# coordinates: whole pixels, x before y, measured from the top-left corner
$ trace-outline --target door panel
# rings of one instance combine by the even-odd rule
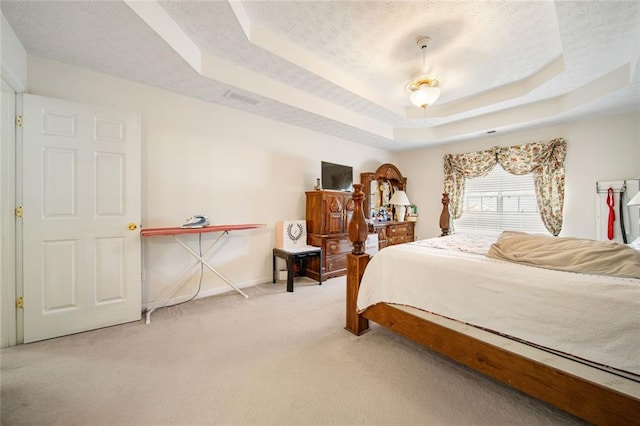
[[[77,213],[76,195],[75,191],[78,186],[77,177],[77,150],[65,150],[43,147],[43,172],[44,176],[43,189],[43,216],[50,219],[57,217],[75,217]]]
[[[119,302],[126,299],[125,264],[123,254],[125,251],[124,238],[101,238],[96,240],[96,303],[101,304]]]
[[[24,343],[141,319],[140,245],[139,230],[129,230],[129,223],[140,224],[140,132],[139,117],[135,114],[116,111],[105,108],[24,94],[23,162],[24,324]]]
[[[97,153],[95,161],[96,177],[96,216],[120,216],[123,214],[124,200],[124,157],[122,154],[102,153]]]
[[[342,197],[334,196],[329,196],[327,198],[326,225],[327,223],[326,230],[327,234],[335,234],[344,233],[345,226],[344,225],[344,206],[342,201]]]
[[[43,313],[51,313],[55,311],[73,309],[77,308],[77,281],[75,271],[75,267],[77,256],[77,240],[73,241],[43,241],[43,303]]]

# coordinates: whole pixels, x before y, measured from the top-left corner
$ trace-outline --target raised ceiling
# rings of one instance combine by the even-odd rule
[[[334,1],[0,1],[0,7],[29,54],[45,57],[246,111],[349,140],[395,151],[484,137],[488,131],[505,132],[640,109],[640,2],[632,1]],[[426,52],[425,72],[440,79],[442,95],[434,105],[424,110],[412,106],[404,86],[422,68],[422,54],[415,40],[426,35],[433,40]]]

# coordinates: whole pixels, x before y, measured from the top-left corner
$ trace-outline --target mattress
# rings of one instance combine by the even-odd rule
[[[474,237],[455,235],[446,237],[387,247],[373,257],[366,268],[359,291],[357,305],[360,311],[381,302],[408,306],[476,327],[611,371],[640,381],[640,279],[620,278],[550,270],[488,258],[485,254],[496,236],[484,236]]]

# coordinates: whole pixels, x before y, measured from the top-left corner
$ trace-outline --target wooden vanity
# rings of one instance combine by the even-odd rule
[[[415,241],[415,221],[399,221],[393,220],[395,212],[389,201],[396,190],[406,191],[407,178],[403,176],[397,167],[389,163],[380,166],[375,172],[367,173],[361,173],[360,178],[365,193],[364,208],[365,217],[369,223],[369,232],[378,234],[378,248],[381,249],[388,246]]]

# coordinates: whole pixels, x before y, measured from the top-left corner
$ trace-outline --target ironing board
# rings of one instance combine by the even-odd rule
[[[222,237],[227,235],[232,231],[248,230],[266,226],[265,224],[238,224],[234,225],[215,225],[198,228],[166,227],[160,228],[147,228],[141,230],[141,237],[166,236],[171,236],[190,254],[197,260],[176,280],[174,284],[165,291],[160,299],[154,303],[146,312],[146,324],[150,324],[150,319],[151,313],[159,307],[177,291],[185,277],[197,266],[204,266],[218,276],[236,291],[246,298],[249,297],[228,279],[207,262],[205,259],[206,254],[219,242]],[[211,233],[214,232],[221,233],[201,255],[193,250],[178,236],[188,234],[196,234]]]

